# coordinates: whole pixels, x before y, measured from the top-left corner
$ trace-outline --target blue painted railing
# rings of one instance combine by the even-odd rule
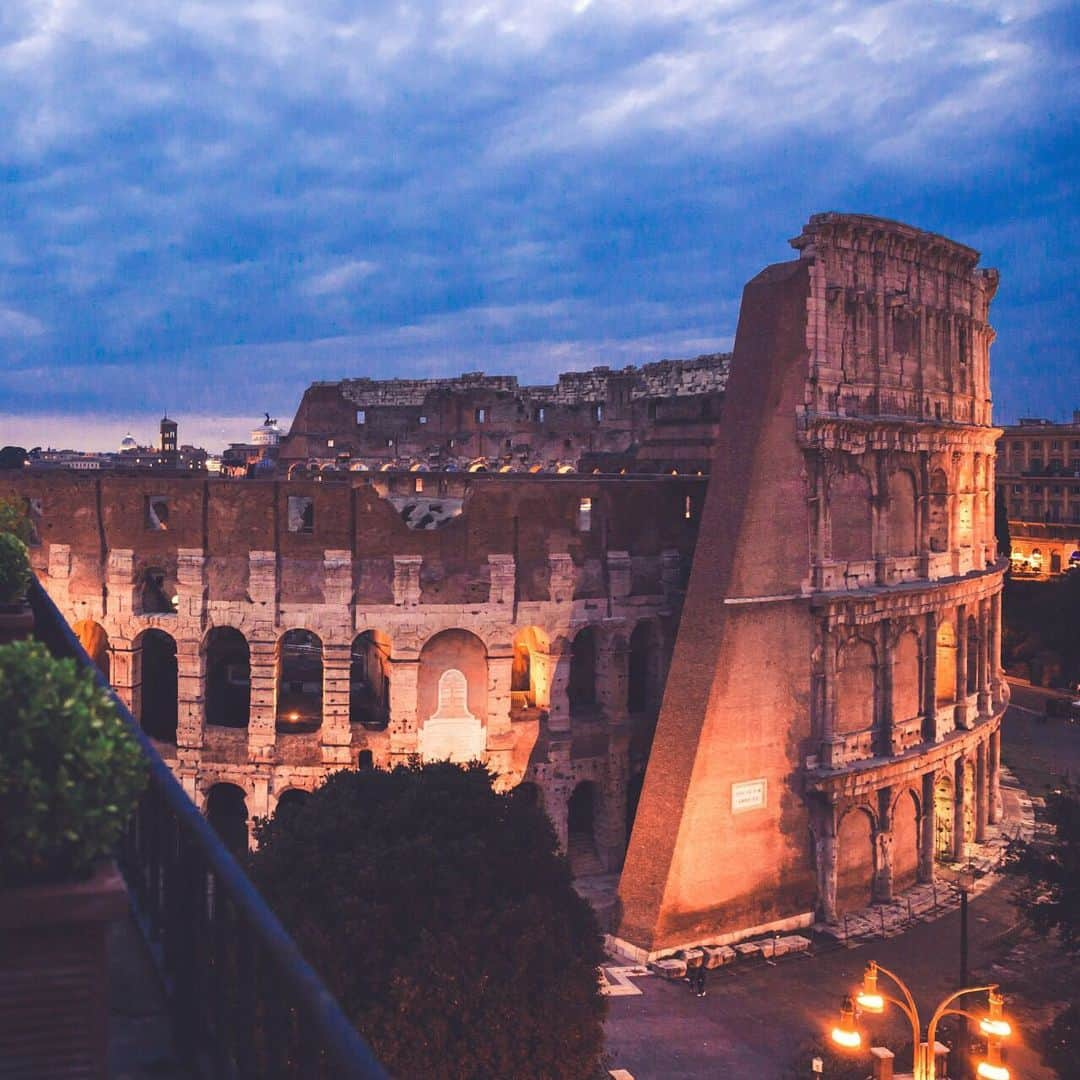
[[[28,596],[35,615],[34,636],[58,656],[70,657],[93,673],[137,738],[148,763],[149,782],[118,855],[136,915],[157,961],[172,1015],[175,1047],[184,1065],[195,1074],[229,1080],[244,1078],[357,1078],[385,1078],[387,1074],[244,871],[188,797],[165,762],[100,674],[43,588],[35,581]]]

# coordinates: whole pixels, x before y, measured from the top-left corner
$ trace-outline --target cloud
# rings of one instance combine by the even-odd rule
[[[9,338],[23,339],[39,337],[45,333],[45,327],[39,319],[13,308],[0,305],[0,338]]]
[[[322,272],[306,280],[301,290],[310,295],[317,296],[340,293],[351,288],[378,270],[377,264],[364,260],[351,260]]]

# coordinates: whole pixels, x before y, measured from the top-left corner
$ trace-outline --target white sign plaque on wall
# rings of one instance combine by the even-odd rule
[[[738,813],[764,807],[766,803],[766,797],[767,783],[765,778],[752,780],[732,784],[732,813]]]

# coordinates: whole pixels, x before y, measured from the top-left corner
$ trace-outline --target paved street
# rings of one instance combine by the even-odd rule
[[[899,936],[852,949],[816,944],[813,957],[782,957],[773,968],[765,965],[711,971],[708,996],[698,1000],[684,983],[668,983],[653,975],[637,980],[642,995],[611,998],[607,1033],[613,1068],[627,1069],[637,1080],[683,1080],[732,1077],[770,1080],[811,1074],[787,1072],[799,1052],[834,1023],[841,996],[860,979],[864,964],[871,958],[899,972],[911,985],[922,1009],[928,1010],[957,984],[959,961],[959,913],[954,911],[934,922],[922,924]],[[1010,882],[1004,880],[973,901],[971,911],[971,977],[1001,982],[1007,997],[1012,983],[1028,982],[1041,965],[1057,959],[1052,947],[1047,947],[1048,958],[1026,943],[1007,956],[1005,968],[992,965],[1007,949],[998,939],[1017,923],[1016,911],[1009,901]],[[1007,714],[1003,742],[1005,759],[1028,778],[1032,795],[1041,795],[1038,777],[1051,784],[1067,771],[1080,778],[1080,728],[1058,719],[1040,720],[1018,707]],[[1057,1004],[1033,1000],[1036,995],[1027,991],[1011,1005],[1021,1034],[1009,1050],[1010,1067],[1025,1080],[1052,1080],[1054,1074],[1040,1065],[1038,1055],[1022,1045],[1023,1032],[1046,1020]],[[911,1038],[894,1019],[881,1018],[874,1029],[881,1043],[895,1047]]]

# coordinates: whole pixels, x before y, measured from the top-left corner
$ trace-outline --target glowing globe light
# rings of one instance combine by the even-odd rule
[[[997,1064],[993,1064],[987,1061],[982,1061],[977,1068],[977,1076],[986,1080],[1009,1080],[1010,1076],[1008,1068],[1002,1065]]]
[[[980,1020],[980,1029],[984,1035],[996,1038],[1008,1038],[1011,1034],[1011,1026],[1006,1020],[999,1018],[988,1017]]]
[[[855,1029],[847,1030],[837,1026],[832,1029],[831,1036],[832,1040],[838,1045],[850,1049],[858,1048],[861,1043],[861,1034]]]
[[[856,996],[856,1000],[860,1008],[868,1012],[878,1014],[883,1012],[885,1003],[883,996],[879,993],[861,992]]]

